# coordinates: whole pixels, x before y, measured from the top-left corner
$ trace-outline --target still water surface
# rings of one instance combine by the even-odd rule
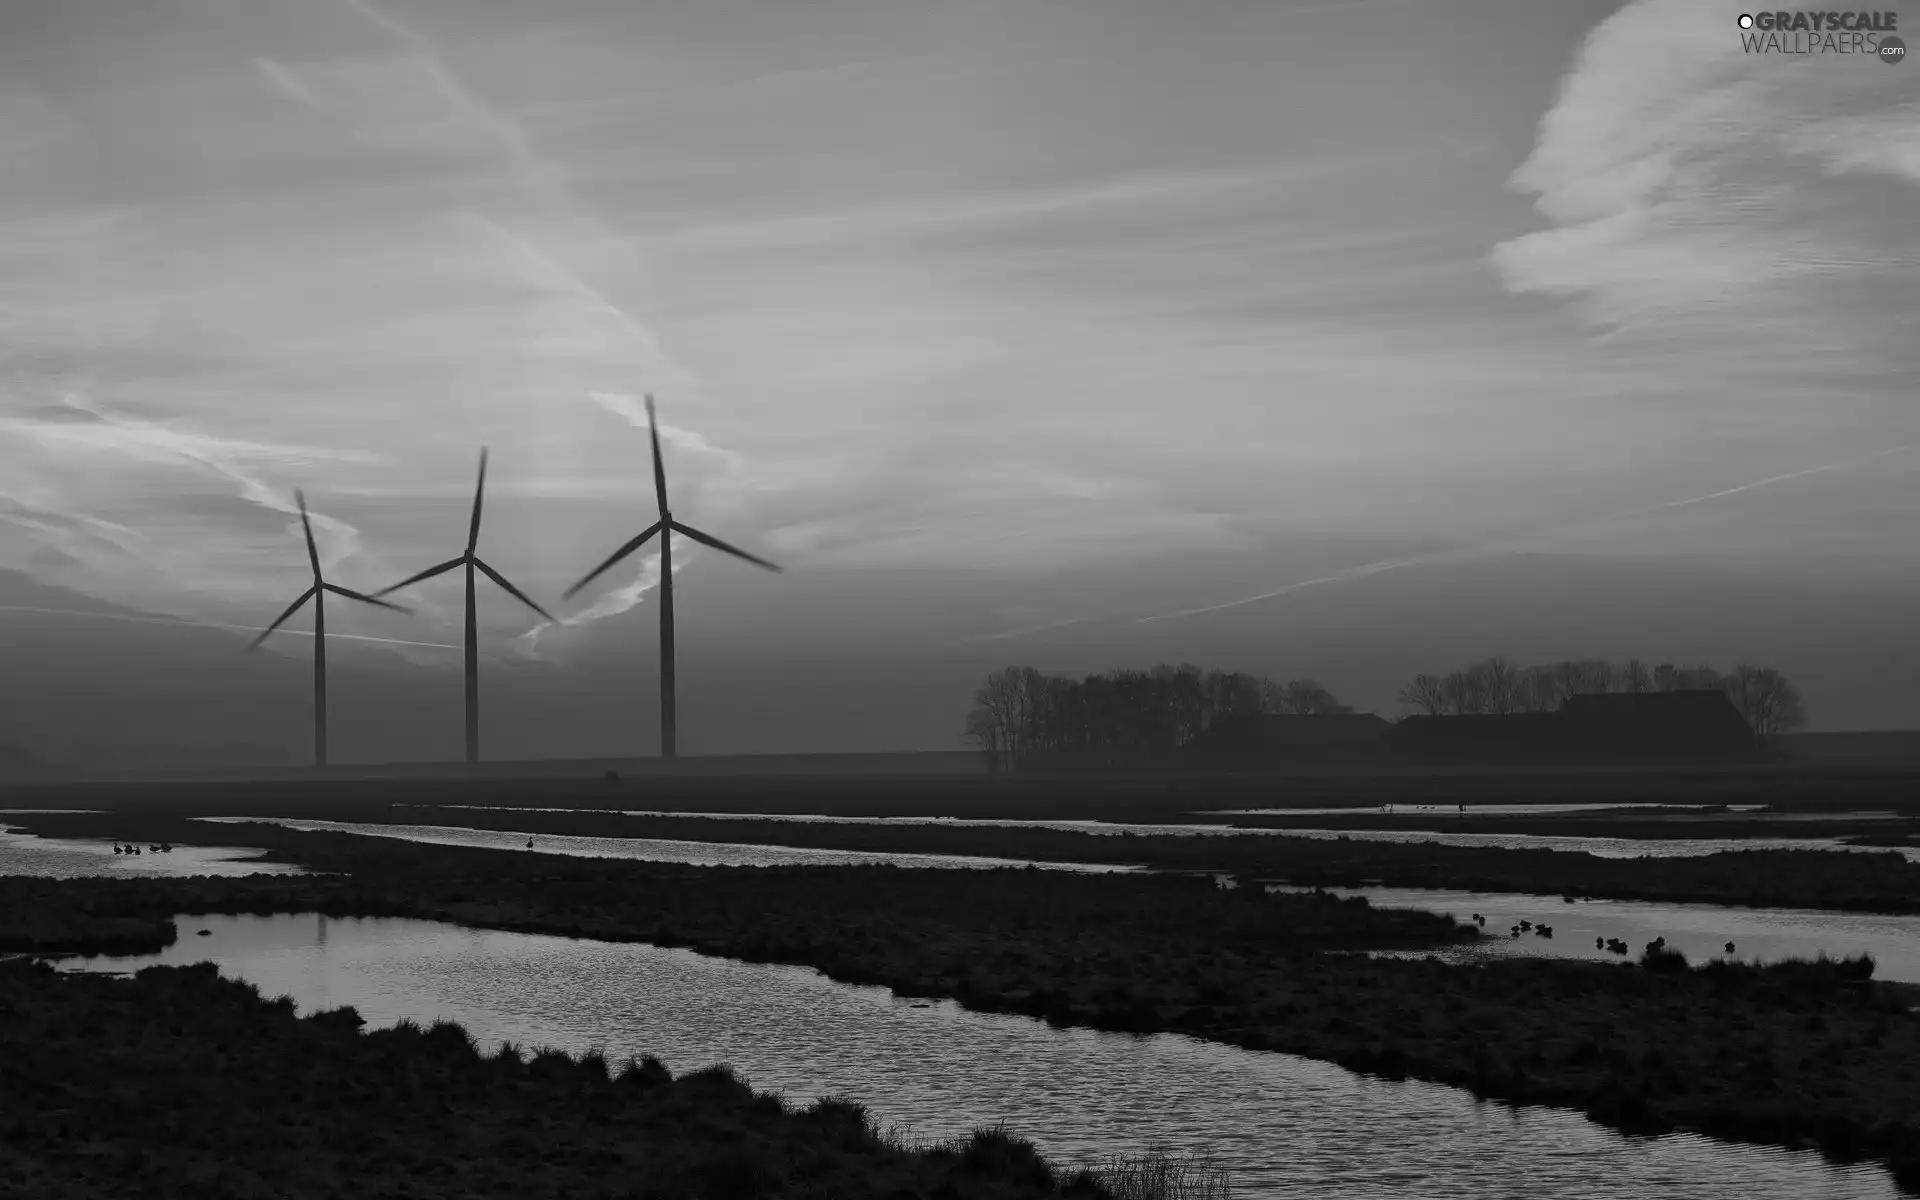
[[[1096,873],[1140,870],[1138,866],[1095,863],[1055,863],[977,856],[852,851],[712,842],[535,834],[444,826],[361,823],[269,817],[202,817],[197,820],[226,823],[255,822],[275,824],[296,830],[340,832],[440,845],[525,850],[531,836],[534,852],[582,857],[617,858],[706,866],[881,865],[922,868],[981,869],[1034,866],[1049,869]]]
[[[753,820],[821,824],[979,826],[1037,828],[1102,835],[1247,836],[1293,836],[1320,839],[1348,838],[1403,843],[1429,842],[1456,846],[1564,850],[1611,858],[1700,856],[1728,850],[1796,849],[1899,854],[1911,861],[1920,862],[1920,847],[1853,846],[1832,838],[1624,838],[1506,833],[1358,829],[1252,828],[1218,825],[1129,823],[1087,820],[999,819],[831,816],[807,814],[727,814],[630,810],[621,815],[686,817],[725,821]],[[601,843],[633,842],[662,847],[717,846],[722,843],[652,841],[643,839],[576,838],[571,841]],[[453,830],[457,826],[358,826],[362,829]],[[557,812],[602,810],[486,808],[498,812]],[[852,854],[857,852],[789,850],[785,853]],[[343,823],[306,822],[316,827],[349,828]],[[965,865],[1008,860],[974,860],[951,856]],[[1074,869],[1066,864],[1039,864],[1062,869]],[[806,859],[810,862],[844,861],[839,859]],[[480,809],[484,806],[443,806]],[[930,856],[898,855],[902,858]]]
[[[254,859],[264,850],[238,847],[207,847],[175,845],[170,852],[115,855],[112,840],[44,838],[12,830],[0,829],[0,875],[70,878],[101,876],[168,876],[276,874],[304,873],[301,867]]]
[[[947,1001],[921,1007],[882,988],[844,986],[805,968],[745,963],[655,947],[471,929],[431,922],[303,916],[180,917],[181,942],[158,955],[67,961],[66,968],[121,971],[155,963],[213,962],[271,995],[291,995],[301,1012],[352,1004],[372,1024],[452,1018],[490,1048],[502,1040],[579,1052],[601,1047],[611,1059],[654,1053],[677,1073],[726,1061],[758,1087],[804,1102],[823,1094],[849,1095],[922,1136],[945,1135],[1004,1120],[1057,1161],[1070,1164],[1156,1145],[1211,1154],[1233,1171],[1237,1197],[1361,1200],[1403,1196],[1450,1200],[1891,1200],[1899,1193],[1878,1166],[1829,1166],[1811,1152],[1724,1144],[1689,1134],[1630,1140],[1562,1110],[1506,1108],[1436,1084],[1368,1079],[1310,1059],[1219,1046],[1176,1035],[1143,1037],[1053,1027],[1022,1017],[970,1013]]]
[[[1398,843],[1430,842],[1454,846],[1560,850],[1586,853],[1605,858],[1662,857],[1687,857],[1742,850],[1792,849],[1899,854],[1909,861],[1920,862],[1920,847],[1880,847],[1848,845],[1836,839],[1806,838],[1711,838],[1655,839],[1496,833],[1433,832],[1429,831],[1286,829],[1288,835],[1321,839],[1349,838]]]
[[[1920,917],[1779,908],[1749,908],[1623,900],[1580,900],[1568,905],[1560,897],[1437,889],[1369,887],[1325,890],[1341,896],[1363,896],[1377,907],[1418,908],[1448,914],[1467,924],[1475,912],[1487,918],[1484,938],[1468,946],[1434,952],[1443,959],[1462,961],[1488,956],[1526,956],[1613,960],[1622,957],[1594,947],[1594,938],[1619,938],[1629,944],[1628,960],[1637,960],[1647,942],[1661,937],[1696,963],[1721,956],[1754,963],[1790,958],[1845,957],[1869,952],[1876,960],[1874,979],[1920,983]],[[1523,919],[1552,926],[1554,936],[1545,939],[1530,930],[1513,939],[1509,930]],[[1306,891],[1311,889],[1269,884],[1269,890]],[[1729,940],[1736,945],[1731,955],[1723,948]]]

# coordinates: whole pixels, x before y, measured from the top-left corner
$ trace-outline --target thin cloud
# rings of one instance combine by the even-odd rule
[[[559,618],[557,625],[567,628],[575,628],[626,612],[641,603],[646,595],[660,585],[660,553],[656,551],[642,557],[637,577],[630,582],[604,595],[590,607],[575,614]],[[525,633],[513,639],[525,656],[537,658],[539,643],[543,634],[556,623],[541,621]],[[673,573],[677,576],[691,559],[698,556],[696,544],[675,534],[672,544],[674,562]]]
[[[1603,515],[1513,538],[1502,539],[1465,548],[1377,561],[1297,582],[1246,598],[1135,618],[1134,623],[1148,623],[1229,610],[1292,594],[1308,588],[1349,581],[1395,570],[1467,561],[1492,555],[1544,548],[1595,526],[1704,503],[1809,476],[1845,470],[1887,456],[1906,453],[1920,447],[1918,443],[1887,448],[1844,460],[1798,469],[1703,494]]]
[[[242,632],[258,635],[262,627],[159,616],[113,613],[74,609],[6,604],[0,604],[0,610],[46,614],[81,619],[101,620]],[[372,636],[330,631],[327,638],[411,647],[459,650],[461,645]],[[283,627],[274,633],[312,638],[312,631]]]
[[[660,240],[678,248],[802,246],[945,229],[1003,226],[1049,218],[1073,218],[1104,210],[1188,209],[1292,186],[1319,185],[1343,180],[1358,172],[1401,165],[1418,158],[1443,153],[1453,158],[1478,148],[1456,144],[1444,148],[1410,147],[1310,160],[1205,169],[1137,173],[1088,182],[924,198],[879,205],[686,228],[664,235]]]
[[[74,451],[115,454],[161,464],[188,464],[233,483],[240,497],[263,508],[291,516],[299,512],[291,496],[267,483],[252,464],[265,463],[283,468],[304,467],[320,462],[373,463],[379,458],[365,453],[219,437],[171,428],[161,423],[119,414],[69,393],[63,403],[89,420],[0,417],[0,431],[29,438],[55,454]],[[318,541],[326,541],[323,558],[332,566],[356,554],[360,548],[359,530],[345,522],[313,510],[310,514]]]
[[[478,134],[492,148],[516,185],[585,233],[579,242],[601,248],[625,243],[581,199],[564,167],[540,152],[526,129],[461,81],[433,38],[367,0],[342,0],[350,8],[410,49],[406,60],[433,92],[441,97],[456,125]],[[477,208],[461,216],[505,248],[531,281],[585,303],[593,313],[615,320],[639,351],[640,370],[660,376],[659,382],[691,390],[697,382],[692,372],[671,358],[650,326],[525,232],[515,230]]]
[[[322,112],[327,111],[324,102],[285,64],[269,58],[257,57],[252,60],[256,69],[268,86],[280,96],[300,106]]]
[[[657,428],[663,441],[678,448],[707,456],[723,464],[730,475],[738,476],[745,471],[744,457],[734,451],[716,446],[695,430],[658,421]],[[636,429],[645,430],[649,427],[643,399],[627,394],[592,390],[588,397],[604,409],[625,420]]]

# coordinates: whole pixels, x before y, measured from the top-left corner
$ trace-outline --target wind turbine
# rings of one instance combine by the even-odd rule
[[[302,524],[314,583],[246,648],[250,652],[257,649],[271,633],[292,616],[311,598],[314,606],[314,737],[316,766],[325,766],[327,759],[327,718],[324,595],[328,592],[360,602],[402,612],[412,611],[401,606],[332,584],[323,579],[315,542],[303,494],[296,490],[295,495]]]
[[[467,546],[463,555],[420,572],[373,595],[380,597],[462,566],[466,568],[465,652],[466,762],[479,762],[478,650],[475,570],[482,572],[499,586],[549,622],[558,623],[555,618],[477,556],[476,547],[480,529],[488,452],[482,447]]]
[[[655,533],[661,533],[660,570],[660,631],[661,757],[676,757],[675,668],[672,570],[670,548],[671,534],[677,532],[691,539],[777,573],[781,567],[732,546],[712,536],[678,522],[672,517],[668,502],[663,461],[655,414],[655,401],[649,393],[646,398],[659,520],[628,542],[563,594],[569,600],[581,589],[645,544]]]

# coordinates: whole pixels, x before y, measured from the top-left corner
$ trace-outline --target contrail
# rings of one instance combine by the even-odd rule
[[[1875,451],[1843,460],[1794,470],[1707,493],[1598,516],[1525,535],[1457,549],[1379,560],[1293,583],[1236,600],[1132,618],[1130,623],[1141,624],[1224,611],[1288,595],[1308,588],[1353,580],[1395,570],[1461,561],[1548,544],[1590,526],[1703,503],[1803,477],[1846,469],[1871,460],[1920,449],[1920,443],[1908,443]],[[964,639],[969,643],[1011,640],[1073,625],[1102,624],[1125,619],[1105,617],[1073,617],[1027,628]]]
[[[79,618],[113,620],[127,622],[258,633],[259,627],[235,624],[197,621],[178,618],[7,604],[0,604],[0,610],[37,613]],[[463,649],[458,645],[334,632],[329,632],[328,639],[343,639],[385,644],[453,650]],[[312,631],[284,628],[276,632],[300,636],[313,637]]]
[[[1282,596],[1310,587],[1354,579],[1393,570],[1463,560],[1551,543],[1577,531],[1596,525],[1712,501],[1767,486],[1812,475],[1845,469],[1871,460],[1915,449],[1917,444],[1903,444],[1835,462],[1794,470],[1716,491],[1586,519],[1530,534],[1461,549],[1378,561],[1291,584],[1264,593],[1232,601],[1136,618],[1134,623],[1146,623],[1222,611]]]
[[[966,642],[973,643],[1006,640],[1098,620],[1100,618],[1067,618],[1032,627],[1006,632],[983,635],[965,639]]]

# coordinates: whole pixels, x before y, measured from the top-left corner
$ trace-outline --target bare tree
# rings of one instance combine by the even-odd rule
[[[1006,749],[1004,733],[993,713],[980,699],[980,694],[976,693],[976,706],[968,713],[965,724],[965,737],[981,751],[990,773],[999,773],[1008,770],[1011,765]]]
[[[1519,705],[1518,684],[1520,671],[1513,662],[1501,656],[1494,656],[1474,664],[1466,670],[1480,706],[1476,711],[1500,715],[1509,714],[1516,711]]]
[[[1279,699],[1281,712],[1292,715],[1330,715],[1351,713],[1351,708],[1341,703],[1328,689],[1311,679],[1289,680],[1281,686]]]
[[[1725,686],[1725,682],[1718,672],[1709,666],[1698,666],[1679,668],[1670,663],[1663,663],[1654,669],[1653,677],[1656,690],[1660,691],[1721,689]]]
[[[1642,693],[1654,690],[1654,686],[1652,674],[1641,660],[1635,658],[1629,660],[1620,671],[1619,690],[1630,693]]]
[[[1451,715],[1474,715],[1487,711],[1480,677],[1469,670],[1456,670],[1441,679],[1441,685],[1446,712]]]
[[[1010,667],[990,674],[975,693],[973,710],[969,714],[966,725],[967,735],[988,757],[990,770],[1007,770],[1017,765],[1022,747],[1022,668]]]
[[[1740,664],[1724,680],[1729,696],[1758,736],[1770,737],[1791,731],[1805,724],[1805,713],[1797,689],[1777,670]]]
[[[1520,668],[1515,682],[1515,701],[1518,712],[1550,712],[1556,710],[1571,691],[1570,673],[1564,669],[1571,664],[1562,663],[1552,665]]]
[[[1399,693],[1398,698],[1403,705],[1425,715],[1434,716],[1444,714],[1448,709],[1447,700],[1442,678],[1433,674],[1419,674]]]

